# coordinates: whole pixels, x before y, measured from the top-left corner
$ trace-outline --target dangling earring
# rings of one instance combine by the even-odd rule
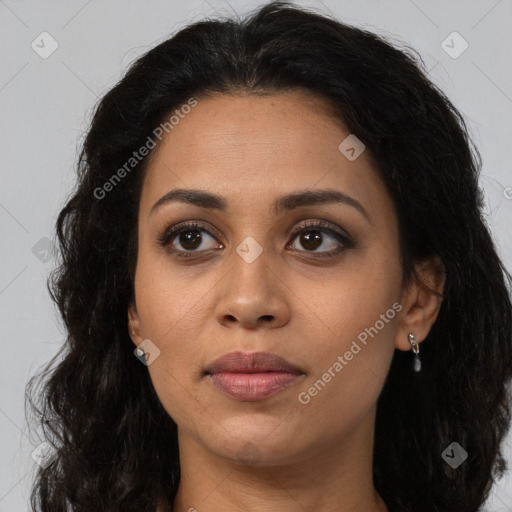
[[[408,338],[411,345],[412,351],[413,351],[415,355],[414,354],[413,368],[415,372],[419,372],[421,369],[421,363],[419,355],[419,345],[414,336],[412,333],[409,333]]]

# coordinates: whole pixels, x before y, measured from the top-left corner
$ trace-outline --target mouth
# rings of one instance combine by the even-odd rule
[[[296,383],[306,375],[301,369],[279,356],[266,352],[246,353],[238,351],[226,354],[215,361],[207,367],[204,374],[217,390],[230,397],[244,401],[257,401],[270,397]]]

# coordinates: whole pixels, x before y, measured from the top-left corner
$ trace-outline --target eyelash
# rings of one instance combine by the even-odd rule
[[[331,251],[317,253],[313,251],[298,251],[314,254],[316,258],[328,258],[336,256],[345,250],[353,247],[354,243],[352,239],[346,232],[333,229],[331,223],[323,221],[305,221],[291,233],[291,239],[292,241],[301,233],[315,230],[332,236],[342,244],[342,247]],[[158,242],[162,247],[167,248],[170,240],[184,231],[191,230],[195,230],[204,231],[214,238],[217,237],[209,231],[212,229],[196,221],[192,221],[172,226],[166,229],[162,235],[158,238]],[[196,254],[203,251],[185,251],[173,249],[168,249],[173,252],[177,257],[197,257]]]

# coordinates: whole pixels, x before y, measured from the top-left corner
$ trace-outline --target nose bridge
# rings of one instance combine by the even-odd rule
[[[241,293],[248,294],[253,297],[259,294],[270,294],[273,280],[270,276],[275,276],[271,269],[271,264],[270,257],[272,252],[269,248],[267,243],[259,236],[259,242],[254,236],[247,236],[236,247],[232,254],[232,266],[231,277],[233,289],[238,288]]]
[[[238,273],[247,274],[247,277],[264,272],[269,271],[268,267],[270,264],[269,256],[273,251],[271,236],[270,237],[271,219],[267,219],[268,213],[265,209],[264,204],[264,197],[253,196],[249,201],[238,203],[236,210],[236,223],[238,226],[234,231],[235,241],[234,251],[232,255],[233,259],[234,270]]]
[[[287,322],[288,308],[286,300],[271,261],[273,251],[269,249],[266,241],[261,240],[262,244],[252,236],[246,236],[234,249],[230,256],[231,269],[226,276],[223,287],[219,291],[216,313],[220,323],[232,322],[236,320],[247,327],[256,325],[262,317],[266,320],[271,320],[276,326]]]

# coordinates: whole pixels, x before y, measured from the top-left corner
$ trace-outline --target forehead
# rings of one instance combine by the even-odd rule
[[[148,164],[141,201],[154,201],[173,188],[203,188],[228,197],[233,195],[263,199],[295,189],[336,187],[345,192],[355,194],[382,193],[382,187],[364,152],[352,162],[341,152],[339,146],[351,134],[344,125],[332,115],[331,105],[325,100],[300,90],[263,96],[214,94],[206,97],[197,97],[197,105],[181,116],[155,149]]]

